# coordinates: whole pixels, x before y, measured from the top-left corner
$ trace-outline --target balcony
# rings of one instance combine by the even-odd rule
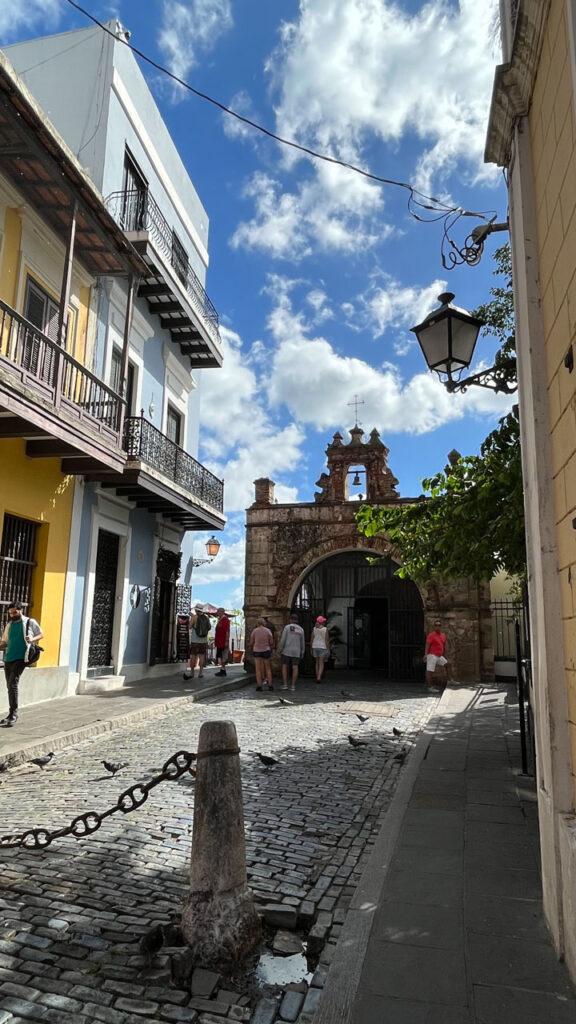
[[[126,462],[121,475],[103,473],[86,466],[82,472],[86,479],[97,481],[105,488],[113,490],[147,512],[159,514],[187,530],[220,529],[226,524],[223,512],[223,483],[191,456],[145,419],[141,417],[129,417],[125,419],[122,446]],[[62,463],[63,472],[81,472],[77,460],[63,458]]]
[[[151,312],[160,317],[162,327],[170,332],[172,340],[180,346],[182,354],[189,355],[192,365],[197,368],[222,366],[222,357],[218,314],[189,262],[188,255],[180,240],[165,218],[149,191],[143,189],[112,193],[106,200],[107,208],[148,267],[149,275],[140,281],[138,296],[146,299]]]
[[[26,440],[26,454],[31,457],[70,457],[91,461],[108,470],[123,469],[124,458],[119,443],[121,424],[122,398],[51,339],[0,299],[0,439],[21,438]]]

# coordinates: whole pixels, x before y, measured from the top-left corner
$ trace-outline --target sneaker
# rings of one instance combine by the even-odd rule
[[[16,722],[18,718],[18,714],[15,712],[10,712],[4,719],[0,721],[0,725],[7,727],[12,727]]]
[[[268,690],[271,691],[275,690],[274,689],[273,683],[268,685]]]
[[[288,690],[288,686],[284,684],[283,684],[281,688],[282,690],[286,691]]]
[[[262,686],[257,686],[255,687],[256,691],[260,691],[262,690]]]
[[[220,670],[214,674],[217,677],[222,677],[227,675],[227,674],[225,670]]]
[[[194,678],[194,676],[193,674],[189,674],[185,672],[182,677],[184,681],[188,681]]]
[[[295,692],[295,685],[290,686],[291,692]]]

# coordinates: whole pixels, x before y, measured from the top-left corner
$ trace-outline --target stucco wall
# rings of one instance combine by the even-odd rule
[[[573,72],[570,48],[570,29],[566,16],[566,4],[557,0],[551,6],[530,115],[535,202],[538,239],[542,318],[545,337],[546,363],[557,541],[558,572],[560,576],[566,676],[574,788],[576,802],[576,531],[572,525],[576,514],[576,370],[569,372],[564,363],[570,344],[576,344],[576,152]]]

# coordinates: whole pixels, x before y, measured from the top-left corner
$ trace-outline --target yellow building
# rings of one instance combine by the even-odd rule
[[[142,274],[144,266],[108,213],[98,192],[15,74],[8,61],[0,53],[0,465],[3,479],[0,491],[0,619],[5,622],[8,602],[21,599],[26,611],[40,621],[45,635],[43,659],[22,685],[24,702],[65,694],[68,683],[66,632],[72,614],[65,606],[69,550],[74,519],[75,475],[62,469],[63,456],[72,470],[96,464],[111,472],[123,469],[125,457],[120,449],[123,407],[122,399],[89,370],[97,325],[95,286],[101,276]],[[0,690],[0,711],[6,706],[3,686]]]
[[[537,755],[537,778],[545,913],[559,954],[563,956],[576,980],[576,371],[574,367],[576,320],[576,11],[572,0],[501,0],[502,36],[505,62],[496,72],[485,159],[508,169],[519,385],[526,512],[533,674],[533,694]]]

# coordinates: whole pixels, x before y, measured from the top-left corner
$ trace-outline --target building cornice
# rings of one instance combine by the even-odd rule
[[[528,114],[543,42],[545,28],[551,0],[522,0],[518,5],[511,56],[508,63],[496,67],[484,158],[485,162],[504,167],[509,164],[514,124],[517,119]]]

